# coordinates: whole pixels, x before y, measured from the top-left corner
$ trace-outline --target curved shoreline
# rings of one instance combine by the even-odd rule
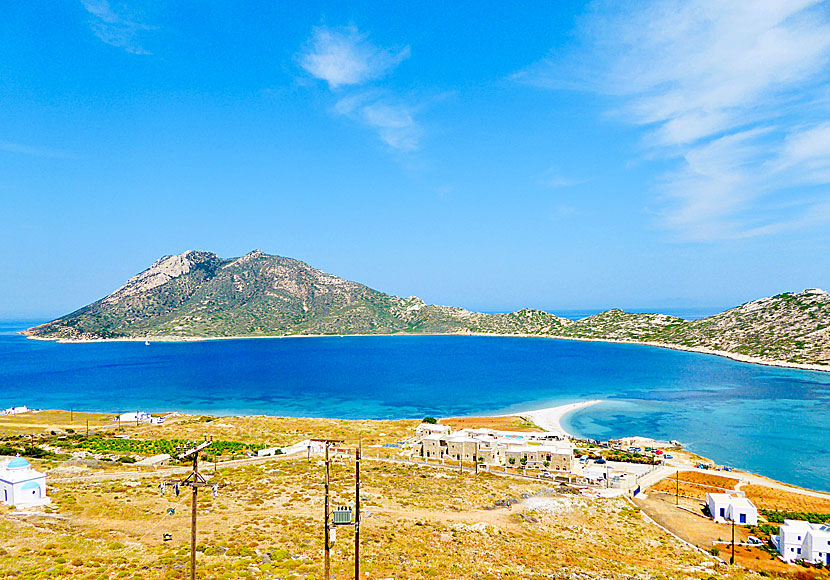
[[[606,338],[575,337],[556,335],[472,333],[398,333],[374,334],[307,334],[256,336],[176,337],[165,336],[147,337],[129,337],[105,339],[64,339],[33,336],[23,331],[16,333],[26,336],[27,339],[67,344],[127,342],[186,343],[225,340],[287,339],[292,338],[394,337],[409,336],[417,337],[436,336],[467,336],[505,338],[534,338],[573,341],[636,345],[717,356],[743,363],[821,372],[830,372],[830,365],[798,363],[755,357],[702,347],[694,347],[649,341],[636,341]]]
[[[526,420],[530,420],[539,427],[548,431],[559,431],[569,437],[577,439],[585,439],[565,430],[561,423],[565,416],[576,411],[601,403],[604,400],[589,400],[541,409],[511,413],[503,416],[517,416]],[[746,483],[761,485],[793,493],[801,493],[805,495],[827,499],[830,498],[830,490],[826,491],[804,487],[741,468],[737,468],[730,473]],[[683,446],[682,451],[691,453],[713,464],[717,463],[713,459],[696,453]],[[637,434],[632,437],[655,441],[648,434],[644,435]],[[685,470],[700,471],[692,466],[682,469]]]
[[[560,432],[569,437],[577,437],[562,426],[562,421],[566,415],[581,409],[601,403],[603,400],[589,400],[552,407],[526,411],[519,411],[505,416],[519,416],[525,419],[530,420],[536,425],[545,430],[555,432]]]

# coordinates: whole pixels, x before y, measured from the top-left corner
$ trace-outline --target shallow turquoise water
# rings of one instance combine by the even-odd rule
[[[635,434],[682,441],[692,450],[717,461],[811,488],[830,490],[830,374],[745,364],[718,357],[642,346],[526,338],[478,337],[337,337],[215,341],[192,343],[120,343],[62,344],[28,340],[12,333],[25,323],[1,323],[0,328],[0,409],[13,405],[112,412],[136,410],[356,418],[411,418],[504,412],[598,398],[606,402],[571,414],[564,421],[569,430],[586,437],[603,439]]]

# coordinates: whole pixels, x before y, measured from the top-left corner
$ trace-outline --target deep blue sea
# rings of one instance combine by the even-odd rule
[[[135,410],[355,418],[411,418],[498,413],[597,398],[606,402],[568,415],[565,427],[584,437],[604,439],[634,434],[680,440],[691,450],[716,461],[815,489],[830,490],[830,374],[739,363],[720,357],[642,346],[529,338],[412,336],[298,338],[145,344],[141,342],[66,344],[28,340],[13,333],[33,323],[0,322],[0,409],[13,406],[117,412]]]

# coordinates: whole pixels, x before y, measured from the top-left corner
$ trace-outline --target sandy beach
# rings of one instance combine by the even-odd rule
[[[533,422],[540,427],[549,431],[559,431],[571,437],[575,436],[562,427],[561,421],[565,415],[574,411],[594,405],[603,401],[599,400],[585,401],[530,411],[511,413],[514,416],[519,416]]]

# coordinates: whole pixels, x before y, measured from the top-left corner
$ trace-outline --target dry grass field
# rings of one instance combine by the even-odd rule
[[[362,560],[366,578],[614,578],[647,577],[675,578],[742,577],[740,573],[713,565],[705,556],[685,547],[647,522],[624,499],[592,500],[512,479],[483,474],[477,476],[425,467],[365,461],[362,469],[363,522],[361,528]],[[189,535],[189,491],[159,497],[156,480],[150,479],[89,482],[82,479],[57,483],[52,489],[53,505],[29,514],[5,510],[0,519],[0,578],[185,578]],[[207,492],[199,497],[198,567],[201,578],[322,578],[322,463],[317,459],[278,459],[268,463],[220,470],[215,476],[228,484],[215,499]],[[348,577],[352,566],[353,540],[351,529],[340,529],[332,557],[334,578]],[[346,505],[353,497],[352,464],[340,463],[332,468],[332,505]],[[511,510],[496,506],[496,501],[511,497],[516,504]],[[164,532],[173,534],[173,542],[162,542]],[[165,515],[171,506],[176,514]]]
[[[25,435],[38,434],[55,430],[64,431],[69,428],[82,433],[86,429],[88,420],[90,429],[95,430],[104,428],[112,424],[113,414],[71,412],[67,411],[46,410],[48,411],[31,412],[17,415],[0,415],[0,435]]]
[[[685,545],[643,518],[639,510],[624,499],[592,499],[554,484],[429,466],[395,463],[365,457],[361,469],[362,492],[361,559],[364,578],[474,578],[479,580],[502,578],[660,578],[754,578],[742,568],[730,568]],[[176,579],[187,577],[191,495],[186,487],[177,498],[170,487],[162,498],[157,487],[168,471],[147,472],[115,463],[81,469],[62,467],[55,458],[33,464],[59,468],[49,479],[50,506],[22,512],[0,507],[0,579]],[[323,463],[320,458],[278,457],[242,464],[203,464],[207,476],[226,484],[215,499],[210,492],[199,494],[198,575],[206,579],[322,578]],[[173,415],[161,426],[112,425],[110,416],[91,417],[98,433],[124,434],[133,439],[201,439],[206,432],[218,440],[282,446],[309,438],[343,439],[348,447],[363,442],[365,455],[393,456],[398,450],[379,446],[411,438],[418,421],[351,421],[257,417],[204,417]],[[86,419],[46,411],[0,424],[0,434],[65,432]],[[332,464],[332,506],[347,505],[353,500],[353,465],[348,458]],[[341,527],[332,554],[333,578],[351,577],[354,531]],[[476,426],[515,430],[534,428],[517,418],[452,419],[454,426]],[[727,485],[735,481],[708,475],[696,483]],[[172,533],[172,541],[163,541],[164,533]]]
[[[518,578],[743,577],[741,572],[714,565],[706,556],[685,547],[646,521],[623,499],[590,499],[531,481],[486,474],[475,475],[442,468],[364,459],[362,469],[361,559],[365,578]],[[0,578],[154,579],[186,577],[189,540],[189,488],[176,497],[171,487],[162,498],[157,487],[165,472],[137,472],[133,467],[117,465],[49,478],[51,506],[21,512],[3,508],[0,512]],[[323,462],[318,458],[278,457],[262,462],[230,467],[205,464],[206,474],[226,484],[215,499],[209,492],[199,495],[198,569],[200,578],[322,578]],[[198,417],[171,415],[163,426],[107,425],[111,417],[95,417],[97,432],[123,433],[134,439],[201,439],[206,432],[218,439],[281,446],[308,438],[342,438],[351,447],[361,440],[370,455],[395,452],[376,446],[411,438],[418,421],[349,421],[252,417]],[[72,427],[66,414],[39,413],[3,426],[3,434],[62,432]],[[346,460],[332,464],[332,506],[346,505],[353,500],[353,464]],[[348,577],[352,570],[353,538],[352,528],[340,528],[332,556],[333,578]],[[486,420],[457,420],[456,425],[519,429],[533,428],[515,417]],[[171,542],[163,542],[163,533],[173,534]],[[85,425],[86,416],[72,422]],[[33,462],[47,467],[55,462]]]

